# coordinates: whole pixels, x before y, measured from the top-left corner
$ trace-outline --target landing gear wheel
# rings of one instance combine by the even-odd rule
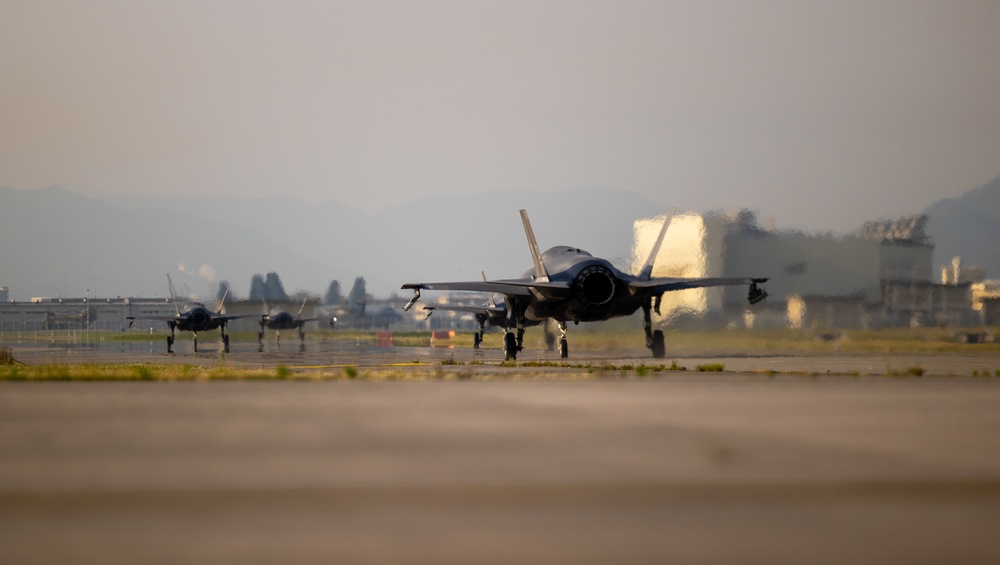
[[[473,348],[475,349],[479,349],[482,342],[482,336],[479,332],[475,332],[474,335],[474,341]]]
[[[655,330],[652,335],[652,342],[651,349],[654,358],[663,358],[665,355],[665,344],[663,330]]]
[[[225,353],[229,353],[230,351],[230,342],[228,334],[227,336],[223,336],[223,348]]]
[[[505,361],[516,360],[517,352],[517,346],[515,334],[508,332],[504,334],[504,345]]]
[[[172,348],[172,346],[174,342],[174,337],[172,336],[168,336],[167,339],[167,353],[173,353]]]
[[[568,358],[568,342],[565,338],[559,339],[559,345],[560,359],[564,359]]]

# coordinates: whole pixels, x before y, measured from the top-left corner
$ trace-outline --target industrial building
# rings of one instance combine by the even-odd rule
[[[125,331],[129,326],[129,317],[144,321],[143,327],[167,328],[165,323],[148,320],[150,316],[170,316],[175,314],[175,308],[170,299],[116,298],[55,298],[37,297],[28,302],[5,302],[0,305],[0,331],[25,331],[87,329],[106,331]]]
[[[748,309],[745,288],[733,286],[686,290],[664,294],[661,306],[662,320],[672,324],[696,324],[722,325],[865,328],[955,324],[972,325],[980,323],[979,316],[973,315],[970,281],[936,283],[931,280],[933,244],[925,232],[927,216],[918,216],[892,221],[869,222],[857,233],[845,236],[761,229],[752,212],[742,211],[734,215],[691,213],[673,217],[656,261],[653,275],[671,277],[769,277],[765,287],[770,296],[766,302]],[[637,220],[634,225],[634,269],[642,265],[662,225],[663,218]]]

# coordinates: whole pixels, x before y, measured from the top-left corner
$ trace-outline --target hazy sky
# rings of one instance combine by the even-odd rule
[[[592,186],[632,190],[679,210],[754,207],[783,227],[847,230],[867,219],[915,212],[940,198],[957,196],[1000,175],[1000,1],[884,1],[526,1],[166,1],[0,0],[0,186],[36,189],[54,184],[91,193],[286,194],[313,201],[335,200],[370,211],[433,193],[455,194],[500,190],[555,190]]]

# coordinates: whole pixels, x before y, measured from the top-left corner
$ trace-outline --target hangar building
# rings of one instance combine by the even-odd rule
[[[654,265],[654,276],[689,277],[767,277],[768,300],[748,310],[745,287],[730,286],[665,293],[660,312],[669,323],[745,324],[788,325],[795,327],[875,327],[962,322],[971,308],[969,284],[938,284],[931,282],[933,245],[925,231],[927,216],[918,216],[892,221],[869,222],[858,232],[845,236],[761,229],[752,212],[742,211],[734,215],[690,213],[673,217]],[[663,217],[637,220],[634,225],[633,273],[643,264],[663,223]]]

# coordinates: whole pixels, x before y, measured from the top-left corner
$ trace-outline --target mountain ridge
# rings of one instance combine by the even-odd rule
[[[941,200],[927,207],[923,212],[929,216],[928,231],[935,245],[934,258],[935,267],[950,265],[952,257],[961,256],[965,265],[974,265],[986,268],[987,276],[995,279],[1000,278],[1000,253],[996,244],[1000,239],[1000,175],[991,181],[958,197]]]
[[[187,286],[197,295],[213,298],[220,280],[227,280],[237,295],[247,295],[252,275],[278,272],[287,290],[322,295],[332,279],[348,289],[356,276],[365,277],[369,292],[381,298],[393,294],[405,282],[480,279],[482,270],[495,279],[518,276],[532,265],[517,210],[527,208],[541,248],[569,244],[606,258],[628,271],[635,218],[658,216],[667,210],[631,191],[589,187],[554,192],[510,191],[461,195],[432,195],[367,214],[334,201],[311,203],[286,196],[254,197],[141,196],[137,195],[92,197],[60,187],[26,190],[0,187],[0,286],[9,286],[11,299],[26,300],[32,296],[166,296],[165,273],[171,273],[179,287]],[[961,255],[967,265],[983,265],[994,278],[1000,276],[1000,257],[990,244],[1000,236],[1000,177],[959,197],[942,200],[923,210],[931,218],[927,229],[935,245],[934,266],[949,264],[953,255]]]

